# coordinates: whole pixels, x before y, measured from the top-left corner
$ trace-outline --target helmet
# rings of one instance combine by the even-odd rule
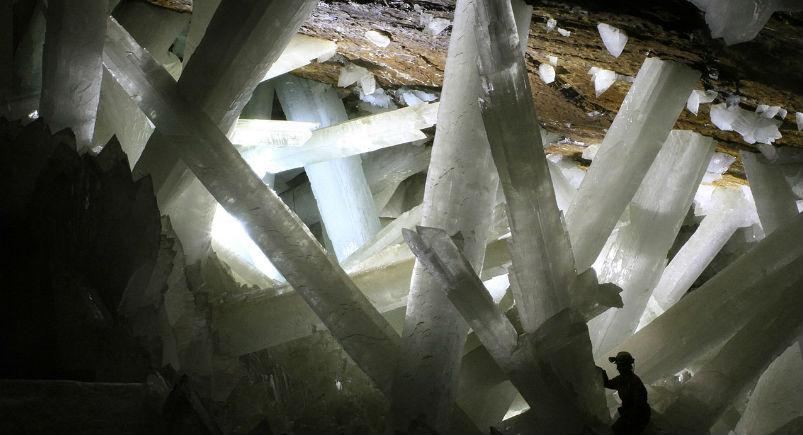
[[[633,364],[635,360],[631,354],[624,351],[616,353],[618,354],[614,357],[608,357],[609,361],[616,364]]]

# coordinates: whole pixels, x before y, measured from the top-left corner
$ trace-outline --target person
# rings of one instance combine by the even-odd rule
[[[619,375],[609,380],[606,370],[598,367],[601,373],[605,388],[617,390],[622,405],[618,409],[619,417],[612,427],[614,434],[619,435],[636,435],[641,434],[649,423],[651,411],[647,401],[647,391],[642,381],[634,372],[634,359],[629,352],[620,352],[614,357],[610,357],[609,361],[615,364]]]

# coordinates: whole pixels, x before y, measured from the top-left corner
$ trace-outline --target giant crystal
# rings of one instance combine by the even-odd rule
[[[749,212],[744,211],[749,207],[740,190],[729,188],[718,188],[713,193],[715,204],[712,211],[706,214],[694,233],[674,256],[662,273],[660,279],[653,290],[640,323],[639,329],[653,320],[677,302],[690,288],[738,228],[748,226],[753,222]]]
[[[431,127],[435,124],[439,103],[428,103],[410,107],[403,108],[351,120],[339,116],[329,120],[328,125],[317,125],[317,129],[308,127],[309,136],[303,137],[301,125],[297,131],[280,121],[248,120],[239,119],[232,137],[232,142],[248,149],[250,153],[258,154],[268,172],[276,173],[313,164],[361,154],[392,146],[426,139],[426,135],[420,130]],[[306,116],[297,119],[313,119],[315,116]]]
[[[421,224],[444,229],[451,234],[460,232],[464,239],[463,252],[478,271],[482,267],[486,234],[490,225],[492,206],[495,200],[497,181],[477,102],[480,82],[476,64],[475,21],[475,0],[459,0],[456,5],[452,32],[448,49],[437,128],[425,190]],[[461,354],[468,328],[442,291],[437,290],[441,286],[417,264],[410,286],[400,359],[394,384],[392,408],[398,429],[405,430],[412,419],[419,419],[437,430],[447,427],[450,406],[452,402]]]
[[[783,304],[782,296],[785,285],[803,276],[803,221],[803,215],[798,215],[761,241],[703,285],[682,299],[660,316],[621,344],[619,348],[629,350],[639,363],[639,375],[647,384],[678,372],[723,342],[748,320],[749,314],[767,304]]]
[[[690,131],[672,131],[649,169],[628,208],[623,215],[623,222],[614,232],[595,265],[600,282],[613,282],[622,288],[623,308],[610,310],[594,319],[589,323],[596,354],[606,353],[635,331],[653,287],[665,265],[667,253],[675,239],[690,206],[713,150],[712,140]]]
[[[47,22],[42,67],[42,89],[39,113],[48,123],[51,130],[56,131],[66,128],[71,128],[75,135],[78,149],[89,147],[93,136],[102,79],[102,62],[101,57],[108,10],[107,1],[101,0],[78,4],[65,0],[54,0],[48,2],[46,14]]]
[[[763,28],[774,12],[779,11],[790,11],[801,10],[803,6],[789,0],[688,0],[705,12],[705,19],[713,38],[723,38],[726,44],[730,45],[753,40]]]
[[[632,198],[679,115],[690,92],[699,77],[699,73],[683,65],[648,57],[641,68],[634,83],[628,92],[603,142],[566,215],[566,222],[578,270],[585,270],[594,262],[625,208]]]
[[[571,249],[562,221],[545,156],[526,69],[517,38],[508,36],[516,31],[511,11],[498,2],[487,2],[478,7],[478,23],[489,22],[493,24],[476,32],[480,75],[482,82],[480,105],[494,163],[497,169],[507,203],[507,213],[512,235],[510,248],[516,281],[525,284],[514,296],[525,332],[534,332],[543,321],[571,305],[568,290],[576,277]]]
[[[751,392],[749,401],[739,421],[734,430],[737,435],[768,435],[791,419],[803,416],[803,361],[799,344],[794,342],[768,367]]]
[[[262,81],[266,72],[314,6],[315,2],[307,1],[301,3],[277,0],[269,2],[254,1],[238,4],[224,2],[216,11],[200,45],[187,63],[177,85],[185,98],[195,104],[213,120],[224,133],[229,133],[256,86]],[[189,172],[174,150],[166,144],[169,140],[156,129],[133,171],[138,175],[151,175],[161,208],[184,211],[184,219],[173,219],[175,228],[185,243],[186,254],[191,262],[203,256],[208,249],[211,224],[214,213],[214,201],[204,191],[198,180]],[[186,242],[189,238],[197,241],[193,247]],[[183,194],[189,189],[196,194]]]
[[[324,322],[359,366],[385,391],[390,383],[391,371],[386,362],[392,360],[398,351],[398,336],[342,270],[325,253],[318,242],[281,201],[250,169],[248,165],[223,134],[206,115],[184,99],[174,81],[114,20],[110,20],[104,52],[104,64],[129,94],[140,96],[137,100],[143,112],[149,114],[158,129],[179,149],[182,158],[227,211],[244,223],[251,237]]]
[[[540,421],[541,429],[553,433],[575,433],[585,424],[595,425],[606,419],[600,379],[590,358],[591,346],[583,320],[565,310],[547,320],[533,333],[519,336],[515,328],[494,302],[472,267],[453,240],[443,230],[418,226],[416,232],[405,230],[405,239],[420,262],[432,276],[442,284],[442,290],[471,327],[494,360],[528,402]],[[577,360],[577,347],[585,347],[587,361]],[[596,390],[596,400],[587,393]],[[571,381],[562,376],[569,373],[573,376]]]
[[[104,146],[113,135],[117,137],[132,166],[137,162],[153,130],[153,125],[110,75],[104,71],[93,141],[93,146]],[[132,37],[175,77],[181,73],[181,62],[169,50],[176,38],[186,26],[190,18],[189,14],[181,13],[142,2],[123,2],[114,9],[113,15]]]
[[[751,189],[760,221],[765,234],[770,234],[785,221],[797,215],[796,198],[780,167],[768,164],[761,155],[743,151],[740,153]]]
[[[706,433],[729,404],[731,399],[741,390],[749,386],[773,360],[776,356],[780,355],[799,334],[803,318],[801,314],[800,307],[803,302],[803,278],[797,277],[780,284],[784,288],[783,295],[775,304],[766,305],[750,314],[751,319],[724,345],[722,349],[684,384],[676,401],[665,410],[664,416],[684,433]]]
[[[306,165],[305,170],[310,182],[325,227],[338,259],[342,261],[375,235],[380,228],[378,215],[362,167],[360,156],[351,156],[343,158]],[[348,120],[345,108],[335,89],[330,86],[287,75],[277,79],[276,90],[283,108],[289,119],[294,121],[315,122],[324,127]],[[350,140],[361,140],[352,136]]]

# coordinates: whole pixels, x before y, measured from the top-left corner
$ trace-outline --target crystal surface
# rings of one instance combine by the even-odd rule
[[[680,431],[686,433],[694,433],[706,430],[712,426],[730,403],[731,399],[743,389],[748,388],[769,364],[789,346],[790,342],[796,340],[801,331],[800,307],[803,302],[803,294],[800,290],[803,279],[798,276],[781,285],[784,295],[773,303],[757,309],[749,314],[750,319],[722,348],[713,358],[704,364],[682,388],[676,401],[665,410],[663,414]]]
[[[587,73],[591,75],[594,82],[595,94],[598,97],[608,89],[616,80],[617,76],[615,72],[610,70],[604,69],[597,67],[592,67]]]
[[[713,149],[712,140],[693,132],[673,130],[659,152],[623,216],[621,222],[610,238],[594,266],[600,282],[610,282],[622,287],[623,308],[610,310],[589,322],[596,355],[607,353],[635,331],[655,283],[664,267],[667,254],[689,209]]]
[[[453,26],[447,56],[438,121],[424,195],[421,225],[442,228],[452,234],[459,232],[464,236],[463,252],[474,267],[481,268],[483,263],[485,240],[489,228],[498,185],[477,102],[480,83],[476,62],[475,21],[475,1],[461,0],[456,3]],[[467,332],[467,327],[447,298],[439,289],[440,284],[418,266],[411,283],[401,349],[395,378],[392,409],[398,424],[405,428],[409,420],[424,415],[423,421],[436,429],[446,427],[461,352]]]
[[[626,33],[620,29],[605,23],[598,23],[597,28],[600,36],[606,48],[611,55],[618,58],[621,54],[628,40]]]
[[[312,129],[310,123],[283,123],[279,121],[251,120],[239,120],[233,132],[232,141],[257,159],[261,167],[272,173],[276,173],[313,164],[361,154],[392,146],[408,143],[428,138],[421,130],[433,126],[437,118],[438,102],[398,109],[360,118],[336,122],[332,125],[319,125],[323,128]]]
[[[744,211],[749,208],[744,198],[742,192],[736,189],[720,188],[714,192],[715,204],[705,216],[694,233],[675,255],[662,273],[660,279],[653,290],[640,323],[639,329],[650,322],[677,302],[693,284],[738,228],[751,225],[753,221],[751,214]]]
[[[184,98],[201,108],[225,134],[229,134],[242,110],[271,65],[279,56],[289,41],[314,7],[315,2],[306,0],[293,6],[278,2],[251,1],[241,4],[223,3],[215,12],[200,44],[187,63],[177,84]],[[150,138],[134,170],[137,176],[151,175],[161,208],[182,211],[186,219],[174,219],[175,230],[185,241],[194,240],[193,244],[185,243],[185,253],[191,263],[206,255],[211,241],[210,230],[215,208],[214,201],[180,159],[175,149],[168,144],[170,140],[157,129]],[[199,9],[199,19],[203,19],[203,10],[208,4]],[[190,188],[195,194],[189,195],[181,193]],[[284,23],[277,27],[276,22]]]
[[[795,195],[779,167],[768,164],[761,155],[744,151],[740,152],[743,165],[748,179],[760,222],[765,234],[769,234],[776,230],[783,222],[798,215]]]
[[[799,242],[803,236],[803,215],[799,215],[765,238],[703,285],[684,297],[665,312],[624,342],[618,347],[628,350],[639,362],[639,375],[647,384],[678,372],[725,341],[740,327],[746,323],[751,314],[768,304],[775,304],[776,309],[784,304],[784,292],[788,285],[803,276],[803,245]]]
[[[562,221],[542,144],[539,126],[524,62],[516,38],[510,38],[504,33],[512,31],[506,27],[504,10],[489,9],[485,12],[498,27],[477,33],[477,44],[479,48],[479,66],[481,82],[480,106],[491,151],[507,203],[507,213],[512,235],[511,252],[517,282],[526,283],[514,297],[524,330],[531,333],[547,319],[570,306],[571,296],[567,291],[574,279],[575,273],[571,250]]]
[[[177,145],[182,157],[226,210],[242,222],[252,238],[282,274],[299,292],[337,338],[344,348],[380,389],[387,389],[391,374],[386,362],[398,353],[398,336],[343,271],[328,257],[319,244],[298,219],[266,185],[253,173],[234,147],[208,116],[186,101],[174,81],[114,20],[110,20],[104,52],[104,65],[129,94],[142,96],[137,101],[144,113],[150,114],[155,125]]]
[[[46,14],[47,20],[42,66],[42,89],[39,113],[47,122],[52,132],[70,127],[75,134],[78,148],[90,148],[94,129],[102,79],[102,53],[108,6],[106,1],[97,1],[80,7],[67,0],[55,0],[48,3]]]
[[[376,83],[373,74],[365,68],[354,64],[349,63],[340,70],[337,86],[342,88],[350,86],[356,83],[360,83],[361,91],[365,94],[372,94],[376,89]]]
[[[289,42],[287,46],[278,58],[271,66],[263,79],[266,80],[276,77],[307,65],[316,60],[320,62],[325,61],[336,53],[337,45],[335,42],[319,38],[312,37],[301,34],[295,34]]]
[[[722,103],[711,106],[710,117],[713,124],[722,131],[734,131],[740,134],[747,143],[752,144],[757,142],[767,144],[771,144],[777,139],[781,138],[781,134],[778,129],[781,123],[780,121],[774,119],[766,118],[758,114],[742,109],[738,105],[728,106],[724,103]]]
[[[699,105],[712,102],[718,97],[718,93],[712,90],[702,91],[694,89],[689,96],[686,105],[687,110],[696,116],[698,113]]]
[[[566,223],[578,270],[585,270],[594,262],[625,208],[633,197],[680,113],[693,86],[699,77],[699,73],[685,66],[649,57],[642,66],[610,128],[566,215]]]
[[[542,81],[547,84],[554,82],[555,78],[555,70],[553,66],[549,64],[543,64],[539,65],[538,73]]]
[[[426,271],[442,284],[442,290],[467,322],[496,362],[537,413],[548,421],[547,425],[561,434],[594,419],[590,414],[596,411],[604,411],[600,382],[590,358],[578,358],[584,349],[590,356],[590,344],[587,333],[583,334],[584,324],[565,311],[543,323],[533,335],[519,338],[515,328],[495,304],[469,262],[444,230],[418,226],[416,231],[405,230],[404,238]],[[558,381],[555,372],[564,375],[571,371],[573,387],[570,391]],[[579,385],[583,393],[577,394]],[[594,404],[594,391],[598,400]]]
[[[374,236],[380,229],[379,220],[363,170],[360,156],[352,156],[305,165],[304,167],[312,187],[321,217],[338,259],[343,260]],[[348,119],[345,108],[335,89],[325,85],[286,75],[276,81],[276,91],[285,113],[290,120],[308,122],[315,122],[324,127],[343,122]],[[345,137],[344,142],[350,142],[362,140],[359,136]],[[331,138],[327,137],[319,143],[328,145]]]
[[[370,30],[365,32],[365,38],[374,45],[381,48],[384,48],[390,45],[391,40],[388,36],[384,34],[374,30]]]
[[[782,426],[791,419],[803,416],[803,358],[801,358],[801,349],[799,343],[793,343],[772,363],[762,375],[752,392],[746,407],[739,421],[734,430],[737,435],[762,435],[769,434]]]
[[[803,113],[801,112],[795,112],[795,117],[797,129],[799,131],[803,130]]]
[[[732,45],[754,39],[770,18],[775,11],[797,11],[803,9],[803,5],[787,0],[689,0],[705,13],[705,19],[713,38],[723,38],[727,45]]]

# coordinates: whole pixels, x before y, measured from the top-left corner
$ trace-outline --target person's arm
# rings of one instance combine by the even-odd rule
[[[608,376],[606,371],[602,368],[598,366],[597,367],[603,379],[603,383],[604,387],[611,389],[615,389],[612,382],[611,381]]]

